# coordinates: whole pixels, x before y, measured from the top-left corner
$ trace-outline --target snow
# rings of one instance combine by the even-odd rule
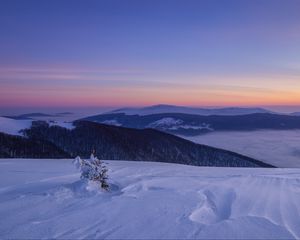
[[[181,128],[184,129],[202,130],[204,130],[204,129],[209,131],[213,131],[214,129],[210,127],[210,124],[204,123],[200,124],[202,125],[189,125],[185,124],[185,125],[174,126],[168,129],[173,130],[177,130]]]
[[[12,135],[21,135],[23,134],[19,132],[24,129],[30,128],[32,124],[32,120],[17,120],[9,118],[4,117],[0,117],[0,132],[1,132]]]
[[[236,131],[214,132],[197,136],[179,136],[181,137],[197,143],[203,144],[236,152],[262,161],[279,167],[300,167],[300,130],[260,130],[258,131],[246,131],[242,132]]]
[[[167,130],[177,130],[181,128],[184,129],[192,129],[196,130],[205,129],[212,131],[214,129],[210,128],[210,126],[209,124],[203,123],[200,125],[194,125],[182,124],[184,123],[183,120],[171,118],[172,117],[166,117],[168,118],[163,118],[147,125],[146,128],[155,128]]]
[[[300,204],[300,169],[213,168],[189,166],[174,164],[143,162],[107,161],[108,165],[111,188],[110,192],[100,191],[97,186],[79,180],[79,174],[72,164],[72,160],[1,159],[0,164],[0,214],[1,218],[0,227],[0,239],[62,238],[69,239],[95,238],[122,239],[196,239],[287,239],[300,238]]]
[[[60,121],[47,121],[50,127],[53,126],[59,126],[63,128],[65,128],[71,130],[75,128],[75,127],[72,122]]]
[[[121,126],[123,125],[116,120],[114,119],[111,120],[107,120],[100,122],[103,124],[111,125],[116,126]]]
[[[188,107],[180,106],[166,105],[160,104],[162,105],[156,105],[148,107],[140,108],[124,108],[111,111],[106,113],[107,114],[120,113],[124,113],[127,115],[142,115],[140,116],[153,114],[170,113],[179,113],[192,114],[208,116],[209,115],[241,115],[257,113],[272,113],[272,112],[262,108],[242,108],[238,107],[218,108],[202,108]]]
[[[153,122],[146,126],[146,128],[156,128],[158,127],[167,128],[171,126],[178,125],[182,123],[183,123],[183,121],[179,119],[176,119],[168,117],[167,118],[163,118],[154,122]]]

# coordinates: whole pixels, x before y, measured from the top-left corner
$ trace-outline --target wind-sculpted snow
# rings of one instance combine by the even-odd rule
[[[111,190],[107,193],[100,191],[95,185],[79,180],[79,175],[70,160],[51,160],[9,159],[0,161],[0,214],[1,218],[0,227],[0,239],[54,238],[77,239],[87,238],[130,239],[160,239],[164,238],[181,239],[291,239],[300,239],[300,230],[299,226],[300,216],[300,169],[224,168],[214,168],[187,166],[174,164],[143,162],[108,161]]]

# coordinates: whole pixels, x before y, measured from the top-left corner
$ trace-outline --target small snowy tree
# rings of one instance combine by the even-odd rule
[[[92,153],[90,159],[85,160],[80,158],[79,156],[75,158],[74,162],[73,162],[77,169],[79,169],[81,173],[81,179],[86,179],[90,181],[98,182],[99,183],[101,188],[107,190],[109,190],[109,184],[107,183],[108,177],[107,172],[108,170],[104,164]]]

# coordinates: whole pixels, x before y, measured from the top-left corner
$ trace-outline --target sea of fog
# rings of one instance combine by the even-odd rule
[[[230,132],[216,132],[192,137],[180,136],[194,142],[233,151],[265,162],[280,167],[300,167],[300,130],[258,130],[260,131]]]

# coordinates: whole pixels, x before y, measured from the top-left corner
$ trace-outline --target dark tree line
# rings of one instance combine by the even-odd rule
[[[80,121],[76,122],[76,129],[70,130],[57,126],[50,126],[44,122],[39,121],[34,123],[32,128],[24,131],[27,139],[19,137],[6,137],[9,141],[16,141],[9,144],[5,143],[11,151],[19,150],[13,154],[3,154],[2,157],[47,157],[51,158],[64,157],[73,157],[80,156],[85,158],[89,157],[91,149],[95,149],[98,157],[102,159],[115,160],[150,161],[154,161],[185,164],[191,165],[202,166],[249,167],[270,167],[272,166],[248,157],[224,150],[197,144],[175,136],[152,129],[146,129],[142,130],[111,126],[85,121]]]
[[[0,133],[0,158],[69,158],[71,155],[65,152],[58,147],[52,143],[41,139],[36,139],[26,138],[19,136],[14,136],[2,133]]]

